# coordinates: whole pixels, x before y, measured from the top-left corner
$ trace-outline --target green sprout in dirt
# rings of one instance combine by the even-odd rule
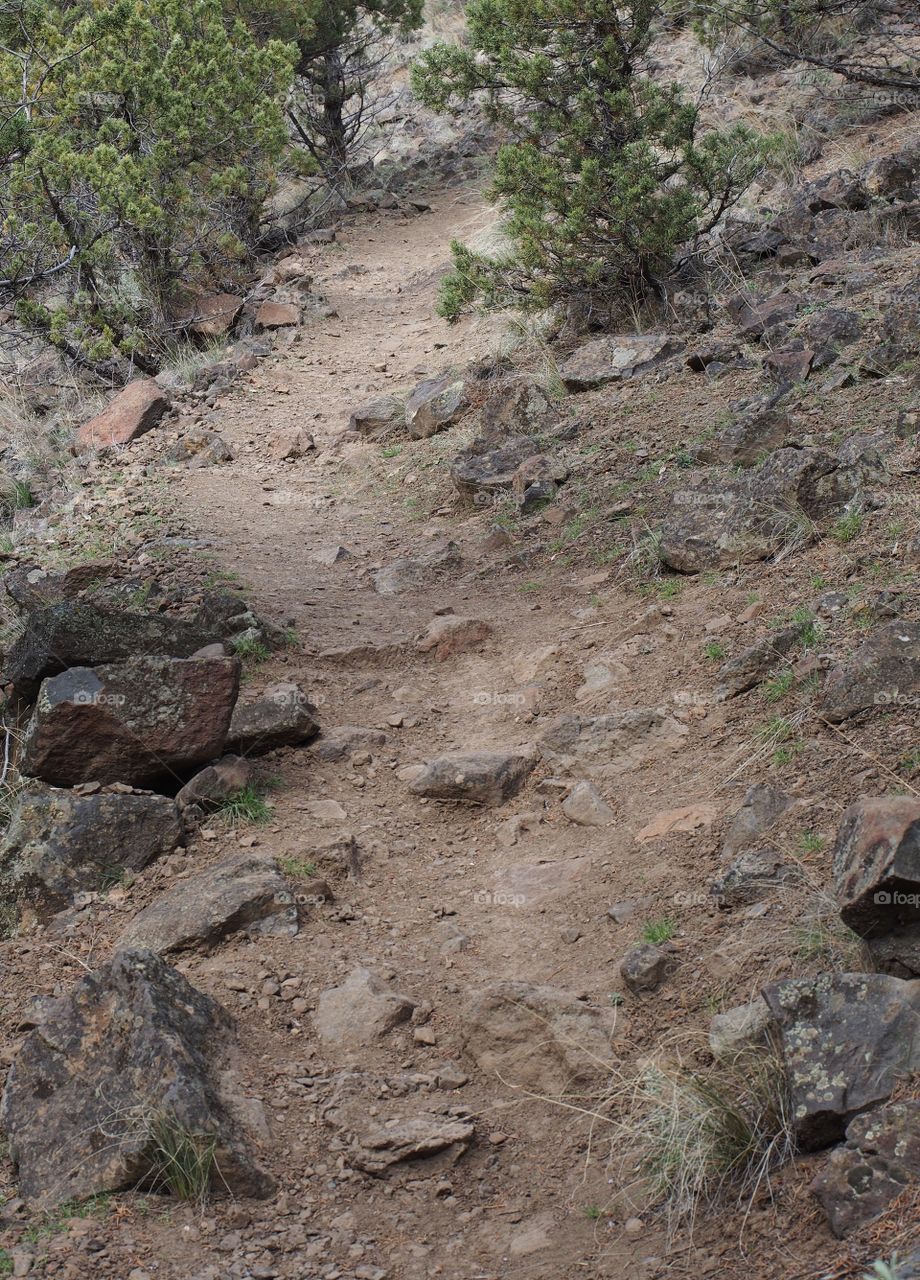
[[[826,838],[820,834],[809,830],[804,832],[799,836],[798,843],[799,847],[803,853],[807,854],[820,852],[826,846]]]
[[[898,762],[898,769],[902,772],[912,774],[920,770],[920,746],[906,753]]]
[[[234,654],[246,664],[256,666],[265,662],[270,657],[270,651],[263,641],[256,636],[244,634],[231,641]]]
[[[592,1204],[583,1207],[582,1211],[585,1217],[592,1221],[599,1221],[603,1215],[603,1211],[599,1205]]]
[[[792,667],[785,669],[764,684],[763,689],[763,695],[766,701],[773,703],[782,700],[790,691],[794,683],[794,673]]]
[[[311,861],[294,857],[280,857],[277,864],[285,874],[295,879],[311,879],[317,876],[318,870],[315,863]]]
[[[643,928],[642,937],[644,942],[652,944],[660,944],[670,941],[676,932],[677,927],[675,922],[669,918],[663,918],[656,921],[648,921]]]
[[[235,792],[225,799],[216,811],[217,815],[229,826],[236,826],[246,823],[262,824],[271,817],[271,808],[255,786],[249,785]]]
[[[704,655],[709,661],[715,662],[724,660],[726,653],[725,645],[721,642],[713,639],[706,642],[703,649]]]
[[[862,513],[856,509],[849,512],[835,523],[831,530],[831,535],[838,543],[845,544],[854,540],[862,531],[864,519]]]

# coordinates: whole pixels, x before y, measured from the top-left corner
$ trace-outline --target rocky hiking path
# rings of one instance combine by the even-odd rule
[[[644,1227],[628,1197],[613,1194],[605,1158],[594,1157],[593,1117],[543,1101],[580,1079],[586,1113],[606,1091],[608,1068],[646,1036],[667,1029],[699,996],[691,975],[653,1011],[622,1008],[620,959],[639,940],[644,918],[667,915],[676,895],[705,894],[707,883],[686,846],[664,854],[661,832],[706,830],[723,807],[717,794],[738,753],[717,709],[670,685],[674,651],[698,620],[614,590],[594,600],[603,572],[574,581],[562,566],[536,595],[518,565],[509,567],[482,511],[451,501],[427,515],[425,480],[466,442],[460,431],[392,447],[345,436],[349,414],[359,404],[495,350],[496,331],[469,321],[453,328],[433,315],[437,284],[449,237],[468,234],[485,216],[476,189],[439,194],[436,209],[412,220],[379,212],[313,250],[309,269],[335,314],[307,325],[220,400],[210,421],[236,455],[226,466],[185,471],[173,488],[190,528],[210,543],[218,569],[241,580],[253,608],[294,628],[300,645],[248,676],[254,687],[292,678],[310,693],[324,732],[318,749],[278,757],[271,825],[243,838],[279,857],[327,868],[355,842],[359,867],[333,886],[333,902],[311,912],[295,941],[264,940],[181,966],[196,985],[226,1001],[225,976],[251,970],[249,988],[285,978],[314,1009],[318,995],[364,965],[376,975],[324,1019],[318,1044],[306,1019],[275,999],[240,996],[244,1047],[273,1085],[278,1113],[268,1121],[283,1143],[281,1185],[291,1195],[289,1161],[308,1163],[307,1187],[320,1193],[313,1228],[374,1239],[373,1260],[393,1276],[640,1276],[663,1245],[659,1227]],[[316,1171],[335,1162],[309,1135],[311,1092],[293,1082],[314,1075],[379,1107],[372,1080],[389,1072],[468,1071],[471,1057],[480,1067],[462,1088],[439,1097],[475,1119],[477,1147],[443,1175],[421,1166],[397,1192],[381,1180],[329,1193]],[[573,778],[559,782],[547,757],[504,807],[458,805],[410,793],[422,764],[446,753],[527,752],[552,716],[605,711],[612,705],[645,710],[594,745],[595,769],[588,744],[579,792],[562,804]],[[380,1017],[377,981],[412,1000],[405,1025],[386,1035],[364,1035],[360,1025]],[[488,624],[421,652],[416,639],[452,613]],[[273,460],[266,445],[309,430],[317,446],[293,461]],[[340,725],[358,726],[378,736],[325,751]],[[432,1109],[424,1093],[408,1111]]]

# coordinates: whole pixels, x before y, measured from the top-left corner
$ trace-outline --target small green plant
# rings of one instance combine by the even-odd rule
[[[397,457],[402,453],[402,446],[397,444],[394,445],[386,446],[381,449],[381,456],[387,459]]]
[[[798,845],[802,852],[807,854],[820,852],[826,846],[826,838],[820,834],[809,830],[804,832],[799,836]]]
[[[798,642],[805,648],[811,648],[818,644],[823,636],[823,630],[820,623],[806,606],[796,608],[789,623],[798,629]]]
[[[675,922],[670,917],[655,921],[648,921],[643,928],[642,937],[644,942],[652,944],[660,944],[671,940],[676,932],[677,927]]]
[[[835,541],[844,544],[851,542],[861,533],[864,521],[863,513],[854,509],[836,521],[831,530],[831,535]]]
[[[583,1207],[582,1211],[585,1217],[592,1221],[599,1221],[603,1215],[603,1211],[599,1205],[592,1204]]]
[[[795,739],[779,747],[774,751],[772,757],[774,764],[780,767],[790,764],[804,751],[805,747],[804,741],[800,739]]]
[[[716,640],[708,640],[704,646],[703,652],[705,657],[710,661],[721,661],[726,657],[726,652],[724,644]]]
[[[277,863],[285,874],[296,879],[310,879],[316,877],[318,873],[316,865],[312,861],[291,857],[280,857]]]
[[[264,823],[271,817],[270,806],[256,788],[250,785],[230,795],[217,809],[217,814],[228,825],[236,826],[242,823]]]
[[[912,774],[920,769],[920,747],[917,747],[905,754],[898,762],[898,769],[902,772]]]
[[[257,637],[244,634],[238,637],[232,642],[233,653],[245,663],[251,665],[261,665],[270,657],[270,651],[263,641]]]
[[[0,1248],[0,1276],[12,1276],[14,1268],[13,1259],[7,1250]]]
[[[763,695],[766,701],[773,703],[782,700],[790,691],[794,683],[794,673],[791,667],[785,669],[764,684],[763,689]]]
[[[217,1172],[216,1157],[216,1140],[213,1135],[193,1133],[174,1116],[164,1114],[154,1117],[149,1124],[149,1138],[148,1157],[151,1163],[150,1182],[155,1189],[165,1188],[180,1200],[201,1204],[206,1200],[214,1177]]]

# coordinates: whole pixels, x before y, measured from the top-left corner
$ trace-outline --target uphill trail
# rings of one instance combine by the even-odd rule
[[[360,865],[332,884],[336,901],[310,914],[297,939],[233,944],[211,959],[189,960],[189,977],[219,997],[266,979],[296,979],[311,1011],[319,994],[363,964],[430,1013],[421,1028],[398,1029],[356,1055],[313,1039],[309,1016],[292,1019],[287,1004],[243,1000],[237,1013],[255,1095],[264,1108],[279,1182],[334,1243],[353,1239],[364,1257],[401,1280],[429,1277],[639,1277],[652,1274],[643,1260],[665,1251],[661,1225],[635,1226],[644,1206],[620,1191],[616,1131],[593,1115],[605,1087],[566,1110],[494,1069],[472,1069],[468,1000],[495,981],[545,986],[603,1009],[617,1023],[609,1078],[700,1003],[701,957],[681,956],[688,977],[654,1004],[621,1008],[619,960],[640,939],[644,918],[666,913],[676,894],[704,893],[707,883],[689,842],[652,852],[636,835],[659,814],[688,807],[687,830],[705,827],[725,803],[719,786],[737,761],[720,711],[671,686],[675,650],[702,624],[693,604],[681,616],[611,585],[597,606],[598,576],[549,568],[535,584],[490,531],[489,514],[457,502],[445,466],[469,436],[464,424],[429,440],[342,440],[352,408],[496,351],[501,331],[481,319],[448,326],[434,311],[450,238],[474,235],[490,216],[478,189],[467,185],[431,198],[435,208],[412,219],[394,211],[363,214],[328,243],[304,250],[314,282],[336,314],[309,322],[222,397],[209,420],[235,452],[227,466],[185,470],[172,489],[186,523],[211,545],[217,575],[238,580],[255,610],[294,629],[298,645],[247,672],[247,686],[293,679],[310,693],[324,732],[351,724],[386,733],[385,744],[333,762],[310,750],[277,753],[270,824],[235,837],[288,861],[327,868],[326,853],[354,839]],[[663,728],[627,748],[596,783],[615,815],[608,826],[579,826],[562,815],[561,789],[545,759],[512,802],[491,811],[421,800],[407,790],[412,767],[443,753],[528,747],[551,717],[621,708],[665,707]],[[367,1181],[340,1169],[317,1096],[297,1081],[309,1076],[340,1083],[356,1066],[376,1079],[432,1069],[458,1061],[470,1082],[440,1099],[475,1116],[475,1146],[446,1172]],[[440,660],[414,643],[434,617],[449,611],[488,622],[493,633],[475,649]],[[450,540],[460,564],[387,595],[375,589],[373,574],[384,566],[429,555]],[[273,460],[267,444],[274,431],[309,430],[317,447],[293,462]],[[638,915],[618,922],[606,909],[622,900],[638,904]],[[530,1048],[543,1051],[538,1025]]]

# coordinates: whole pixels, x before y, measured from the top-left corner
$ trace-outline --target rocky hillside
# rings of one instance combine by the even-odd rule
[[[737,74],[724,91],[736,113],[805,123],[819,140],[785,176],[756,190],[680,282],[614,333],[480,315],[449,325],[434,312],[450,241],[490,235],[479,124],[386,156],[407,181],[375,180],[326,226],[264,260],[249,289],[196,300],[197,354],[104,400],[45,357],[20,384],[3,550],[3,1062],[0,1275],[119,1280],[537,1280],[725,1277],[749,1280],[906,1280],[920,1273],[920,162],[915,110],[831,107],[805,73],[760,68]]]

